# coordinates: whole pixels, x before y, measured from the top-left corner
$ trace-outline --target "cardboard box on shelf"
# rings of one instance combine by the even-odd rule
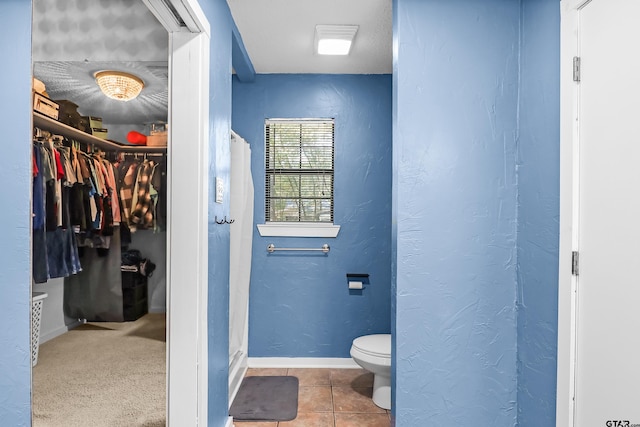
[[[103,139],[107,139],[108,131],[107,129],[99,128],[91,128],[91,134],[96,137],[99,138]]]
[[[83,116],[83,119],[86,119],[89,125],[90,130],[91,129],[95,128],[99,129],[103,128],[102,118],[98,117],[90,116]]]
[[[165,133],[159,134],[148,135],[146,145],[149,146],[155,146],[166,147],[167,145],[168,136],[166,132]]]
[[[53,119],[58,120],[59,114],[59,105],[55,102],[46,97],[38,92],[34,92],[34,103],[33,110],[43,114]]]

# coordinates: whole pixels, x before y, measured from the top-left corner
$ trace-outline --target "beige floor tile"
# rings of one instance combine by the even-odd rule
[[[277,427],[279,423],[275,422],[250,422],[234,421],[234,426],[237,427]]]
[[[234,421],[236,427],[390,427],[390,412],[376,406],[371,399],[373,375],[363,369],[329,369],[285,368],[252,368],[247,371],[247,376],[276,376],[289,375],[298,377],[299,381],[298,406],[298,413],[295,420],[284,422],[248,422]]]
[[[314,386],[329,385],[331,384],[330,377],[331,373],[331,369],[318,369],[296,368],[289,368],[287,374],[287,375],[294,376],[298,377],[300,386]]]
[[[373,387],[373,374],[363,369],[331,369],[331,386],[350,386],[354,388]]]
[[[249,368],[245,376],[287,376],[287,368]]]
[[[386,414],[365,414],[343,413],[335,413],[335,427],[390,427],[390,417]]]
[[[386,415],[386,411],[383,409],[375,405],[371,399],[372,393],[372,388],[356,388],[336,386],[332,388],[334,410],[336,412],[363,413],[381,413]]]
[[[299,387],[298,398],[298,413],[324,412],[332,412],[333,409],[331,387],[327,386],[315,386],[311,387]]]
[[[332,412],[324,413],[301,413],[299,412],[297,417],[294,420],[286,422],[279,422],[278,427],[334,427],[334,416]]]

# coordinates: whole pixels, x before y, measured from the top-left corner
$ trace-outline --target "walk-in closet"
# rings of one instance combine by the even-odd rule
[[[168,116],[168,33],[141,0],[119,0],[94,2],[33,0],[33,73],[34,77],[32,227],[33,351],[33,426],[116,425],[166,425],[166,361],[168,166],[167,140]],[[118,86],[130,74],[133,86]],[[126,100],[130,90],[140,90],[138,95]]]

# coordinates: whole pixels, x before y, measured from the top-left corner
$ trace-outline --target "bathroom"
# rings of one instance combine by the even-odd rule
[[[266,319],[279,306],[273,318],[281,323],[272,327],[271,337],[293,336],[297,346],[277,356],[347,357],[351,339],[361,333],[394,331],[397,340],[396,379],[403,388],[396,390],[395,409],[399,425],[424,425],[430,415],[443,423],[448,419],[443,399],[429,399],[441,389],[450,398],[461,425],[514,425],[515,419],[539,419],[539,425],[551,425],[555,395],[555,327],[557,206],[557,109],[559,15],[557,1],[542,1],[465,3],[465,8],[446,2],[395,2],[396,35],[403,43],[393,74],[377,88],[388,101],[380,140],[375,137],[372,158],[363,158],[369,150],[367,138],[342,139],[341,135],[381,126],[372,110],[346,107],[356,125],[336,125],[336,173],[348,175],[336,177],[336,201],[354,199],[342,212],[336,203],[336,223],[342,227],[337,239],[296,239],[295,246],[331,244],[331,252],[325,256],[308,255],[291,264],[290,281],[280,280],[284,270],[262,272],[286,261],[285,256],[267,254],[266,244],[293,246],[292,239],[262,237],[255,239],[249,335],[250,356],[274,356],[276,348],[257,336],[256,318]],[[228,276],[228,235],[214,225],[212,216],[228,213],[216,207],[210,213],[209,381],[208,408],[211,425],[218,425],[226,409],[226,349],[223,345],[227,328],[224,291]],[[268,111],[252,124],[239,119],[241,85],[233,83],[233,115],[219,104],[232,104],[230,83],[217,77],[229,74],[230,36],[219,35],[230,27],[218,4],[202,2],[216,37],[212,37],[212,91],[224,99],[212,109],[212,136],[228,135],[231,127],[252,143],[254,182],[260,182],[262,159],[259,153],[265,117],[278,117],[278,111]],[[348,292],[346,273],[368,273],[371,280],[359,296]],[[19,390],[9,402],[28,407],[28,371],[18,373]],[[221,149],[211,155],[210,178],[224,171],[228,153]],[[295,117],[334,115],[323,102],[317,108],[305,103]],[[288,89],[304,94],[311,83],[323,83],[320,76],[300,87],[296,76],[287,76]],[[28,301],[27,291],[7,290],[2,295],[6,302]],[[12,345],[28,332],[27,322],[18,322],[8,341]],[[364,195],[339,186],[338,179],[359,181]],[[304,304],[313,296],[313,310],[277,303],[283,299]],[[374,78],[365,77],[351,89],[371,90]],[[415,41],[434,37],[429,59],[422,54],[426,47]],[[529,297],[517,315],[515,306],[524,293]],[[19,251],[6,251],[6,259],[20,261]],[[13,230],[9,238],[20,242],[24,235]],[[256,95],[244,108],[260,105]],[[263,83],[268,91],[269,80],[286,77],[268,76]],[[521,205],[520,217],[516,217],[516,197]],[[513,260],[516,254],[520,260],[518,275]],[[262,214],[257,207],[254,219],[259,223]],[[517,361],[525,361],[523,371],[517,370]],[[319,91],[314,98],[321,101],[326,93]],[[358,168],[367,163],[380,170]],[[349,104],[348,93],[337,92]],[[439,28],[440,34],[429,33],[429,28]],[[533,401],[545,402],[539,411]],[[516,184],[515,168],[521,167]],[[521,41],[520,31],[530,36]],[[350,150],[361,145],[368,150]]]
[[[559,126],[559,13],[557,1],[459,3],[394,1],[394,35],[398,41],[393,76],[339,76],[257,75],[254,83],[233,82],[232,127],[251,143],[256,206],[253,217],[258,225],[263,219],[264,118],[277,117],[336,117],[336,224],[342,228],[335,240],[263,237],[254,232],[249,331],[249,357],[347,357],[354,336],[385,331],[387,319],[394,334],[392,376],[395,423],[400,426],[457,425],[553,425],[555,420]],[[269,243],[285,247],[319,247],[326,242],[332,247],[329,255],[274,256],[265,250]],[[370,282],[359,296],[348,293],[346,273],[369,273]],[[377,129],[392,122],[392,145]]]
[[[391,333],[391,76],[387,74],[371,75],[339,75],[279,74],[275,75],[257,75],[254,81],[245,83],[233,77],[232,128],[250,142],[254,191],[254,223],[249,310],[248,343],[249,367],[290,368],[300,367],[329,368],[359,367],[351,361],[350,350],[354,339],[364,335]],[[336,237],[291,237],[262,235],[265,221],[264,118],[331,118],[335,119],[334,208],[334,224],[340,228]],[[277,248],[300,248],[319,249],[326,243],[330,251],[266,251],[271,243]],[[349,281],[362,283],[362,289],[349,289]],[[390,340],[388,347],[387,383],[390,373]],[[391,409],[388,390],[383,409]]]
[[[391,239],[391,77],[387,75],[259,75],[250,84],[233,79],[232,127],[251,144],[252,170],[254,186],[254,224],[264,224],[264,118],[296,117],[335,118],[334,224],[341,227],[336,238],[271,237],[261,236],[258,228],[254,226],[251,278],[249,329],[249,357],[348,358],[352,340],[361,335],[376,333],[390,333]],[[272,243],[277,247],[319,248],[325,243],[330,246],[330,252],[267,252],[267,245]],[[347,273],[369,273],[369,283],[361,290],[348,290]]]

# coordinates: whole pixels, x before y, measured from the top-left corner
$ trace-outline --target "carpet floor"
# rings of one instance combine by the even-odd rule
[[[158,427],[166,425],[166,332],[165,314],[148,314],[134,322],[115,323],[111,322],[87,323],[39,346],[38,364],[33,369],[33,427]]]

